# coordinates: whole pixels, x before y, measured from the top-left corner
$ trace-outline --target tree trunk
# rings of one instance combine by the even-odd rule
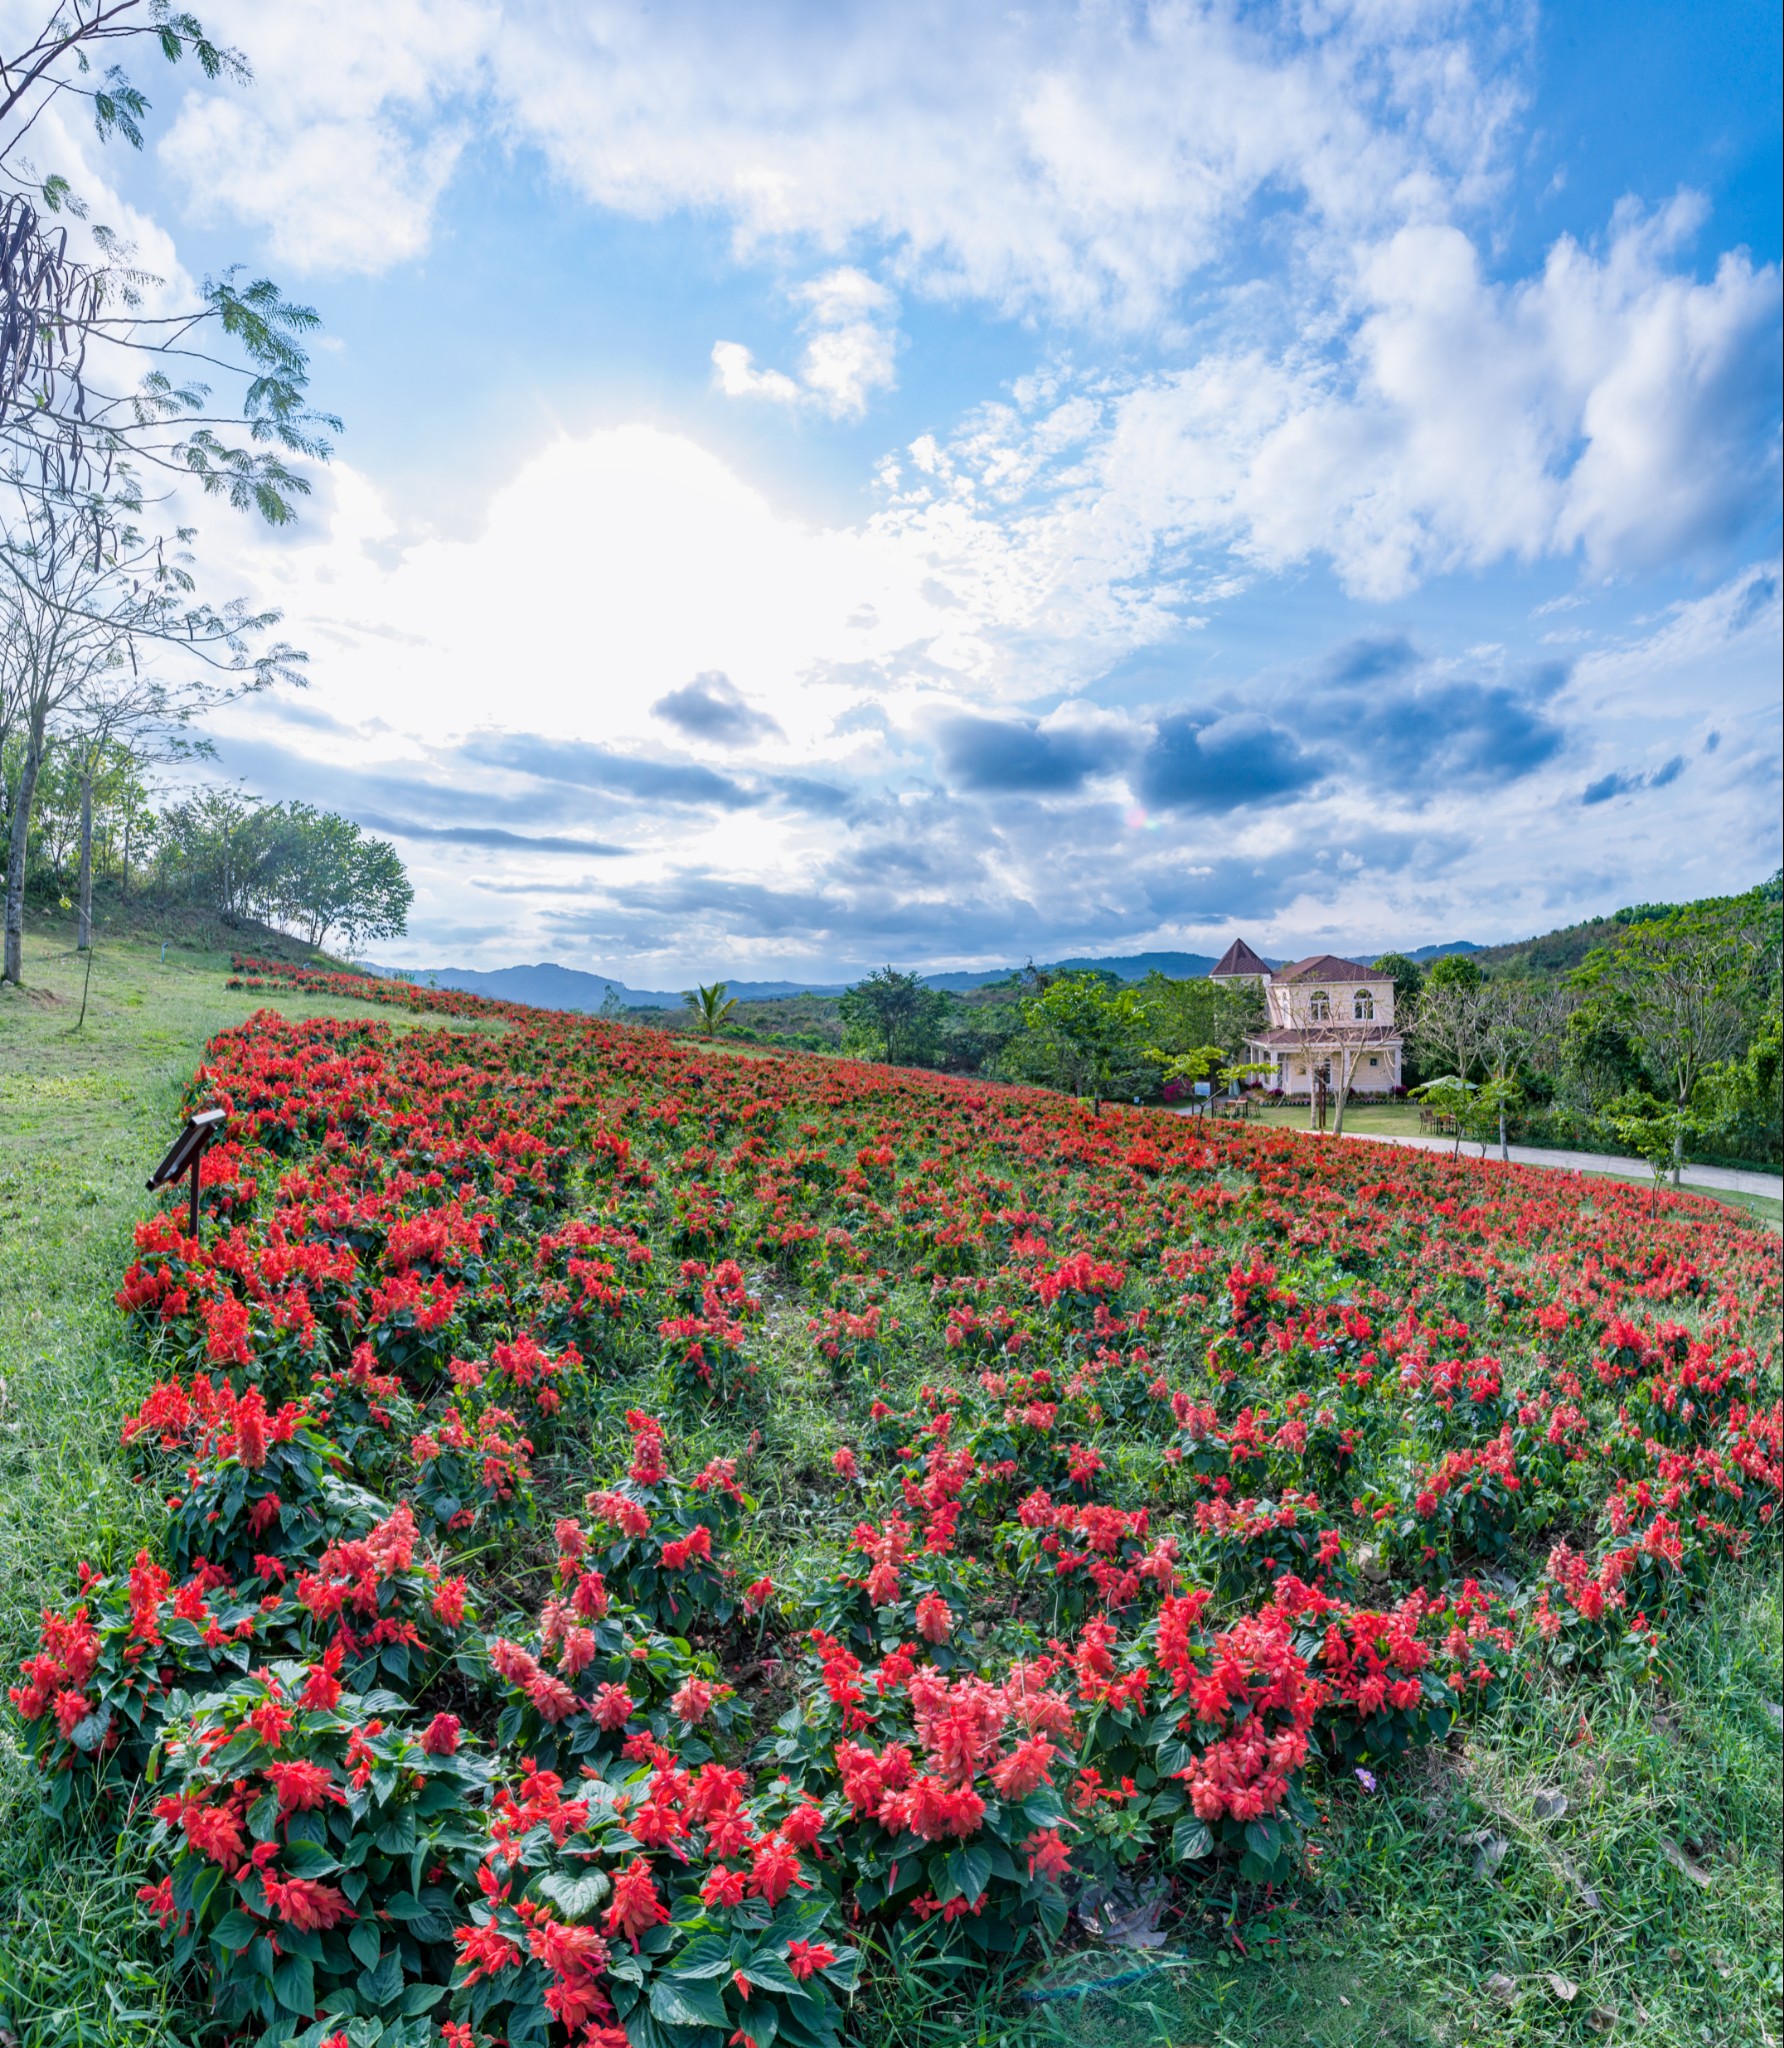
[[[1682,1186],[1682,1169],[1684,1161],[1684,1129],[1682,1119],[1675,1127],[1673,1137],[1672,1176],[1675,1189]],[[1680,1099],[1679,1107],[1681,1114],[1687,1105],[1688,1096]]]
[[[14,792],[5,895],[4,965],[0,965],[0,980],[22,985],[23,904],[29,825],[36,781],[43,761],[45,708],[37,708],[30,723],[24,760]]]
[[[91,947],[93,870],[92,851],[92,769],[90,761],[83,774],[81,790],[80,843],[77,925],[77,951],[86,951]]]
[[[128,898],[131,816],[130,810],[126,810],[123,835],[120,898],[120,903],[127,903]]]
[[[1498,1111],[1498,1124],[1502,1163],[1509,1163],[1506,1113],[1502,1102]]]

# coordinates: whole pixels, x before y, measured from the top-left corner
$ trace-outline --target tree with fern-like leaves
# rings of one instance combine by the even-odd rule
[[[703,1034],[709,1038],[715,1037],[737,1007],[737,999],[728,996],[728,984],[722,980],[708,986],[698,986],[693,990],[684,993],[684,1004],[698,1017]]]

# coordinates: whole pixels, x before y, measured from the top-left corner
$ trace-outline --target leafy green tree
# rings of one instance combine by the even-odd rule
[[[399,855],[391,842],[370,837],[352,820],[299,803],[284,805],[284,851],[289,870],[281,885],[290,916],[302,925],[308,944],[321,949],[332,932],[339,932],[351,952],[365,943],[401,936],[415,895]]]
[[[1689,1113],[1698,1088],[1716,1067],[1741,1058],[1762,1024],[1765,1002],[1778,977],[1779,905],[1757,889],[1742,897],[1706,900],[1625,927],[1611,944],[1594,949],[1572,979],[1585,998],[1619,1029],[1640,1056],[1658,1097],[1674,1111],[1672,1165],[1675,1184],[1681,1176],[1687,1137],[1694,1133]]]
[[[997,985],[962,996],[948,991],[939,992],[934,1045],[935,1062],[943,1070],[962,1074],[983,1073],[998,1068],[1010,1045],[1024,1027],[1014,977],[1009,984]]]
[[[1452,1119],[1456,1136],[1452,1156],[1459,1156],[1460,1143],[1465,1134],[1472,1135],[1468,1128],[1478,1089],[1475,1084],[1456,1074],[1444,1074],[1420,1084],[1408,1092],[1422,1098],[1437,1116]]]
[[[684,994],[684,1003],[698,1018],[703,1034],[710,1039],[716,1035],[737,1008],[737,999],[728,997],[728,984],[722,980],[710,985],[697,985],[695,989]]]
[[[1146,1052],[1147,1010],[1141,992],[1130,986],[1115,985],[1095,973],[1080,971],[1058,975],[1038,994],[1026,998],[1022,1004],[1030,1062],[1066,1092],[1089,1097],[1098,1115],[1103,1100],[1154,1079],[1157,1070]]]
[[[1218,982],[1206,977],[1170,978],[1154,970],[1139,986],[1139,995],[1146,1014],[1149,1041],[1165,1055],[1183,1054],[1208,1045],[1220,1047],[1231,1061],[1240,1058],[1247,1035],[1264,1028],[1266,1012],[1260,984],[1254,981]]]
[[[1587,1001],[1573,1011],[1567,1021],[1560,1049],[1561,1066],[1589,1102],[1644,1090],[1651,1092],[1649,1079],[1640,1055],[1624,1031],[1603,1006]]]
[[[1480,988],[1486,979],[1483,969],[1467,954],[1442,955],[1430,964],[1424,975],[1425,986],[1434,989],[1458,988],[1472,991]]]
[[[1705,1133],[1727,1140],[1739,1156],[1761,1157],[1775,1164],[1784,1154],[1784,1016],[1780,1012],[1778,989],[1774,985],[1759,1029],[1740,1059],[1718,1063],[1699,1086],[1694,1102],[1703,1115]]]
[[[157,819],[156,881],[162,890],[213,909],[227,922],[250,916],[300,933],[318,949],[336,932],[350,948],[403,933],[414,892],[393,844],[367,836],[354,821],[301,803],[263,805],[238,790],[210,788],[196,791]]]
[[[1501,1160],[1509,1160],[1507,1114],[1523,1095],[1526,1075],[1541,1062],[1550,1059],[1563,1034],[1569,1005],[1566,992],[1552,984],[1525,978],[1505,977],[1484,983],[1470,995],[1476,1004],[1479,1052],[1489,1102],[1496,1121]]]
[[[861,1048],[875,1048],[887,1064],[930,1064],[934,1057],[937,1032],[943,1006],[938,992],[927,987],[919,973],[898,971],[889,965],[871,973],[845,991],[838,1004],[847,1040]]]
[[[190,57],[208,78],[246,84],[252,73],[241,55],[212,39],[195,16],[163,0],[39,0],[39,30],[6,28],[0,52],[0,242],[7,249],[4,336],[0,349],[0,440],[25,489],[56,496],[114,487],[120,470],[157,471],[283,525],[310,484],[288,456],[324,458],[338,421],[309,409],[304,338],[319,324],[313,309],[291,303],[267,278],[243,282],[233,267],[170,308],[144,287],[162,284],[138,270],[130,244],[101,222],[71,236],[68,223],[88,221],[89,207],[62,172],[31,163],[25,151],[57,144],[51,108],[68,115],[84,101],[101,144],[116,139],[141,150],[150,101],[122,67],[133,48],[175,64]],[[238,412],[212,398],[219,376],[237,386]]]
[[[1403,953],[1390,952],[1378,957],[1372,964],[1375,972],[1388,976],[1393,984],[1396,1016],[1401,1019],[1410,1015],[1424,986],[1424,970],[1419,963]]]
[[[1658,1190],[1670,1171],[1677,1185],[1678,1163],[1687,1141],[1705,1129],[1704,1121],[1692,1107],[1668,1106],[1645,1094],[1633,1094],[1614,1101],[1596,1121],[1602,1131],[1629,1152],[1646,1160],[1654,1177],[1650,1203],[1650,1215],[1656,1206]]]

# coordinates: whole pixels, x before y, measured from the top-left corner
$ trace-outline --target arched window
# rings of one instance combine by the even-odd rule
[[[1311,1021],[1315,1023],[1325,1023],[1330,1021],[1331,1009],[1328,991],[1316,990],[1311,994],[1309,1002],[1309,1012]]]
[[[1353,1012],[1356,1021],[1363,1022],[1373,1021],[1375,1014],[1375,1001],[1373,989],[1360,989],[1354,997]]]

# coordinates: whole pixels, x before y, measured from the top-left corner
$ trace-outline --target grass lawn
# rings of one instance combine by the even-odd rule
[[[1081,1951],[1077,1975],[1044,1971],[1012,1985],[878,1984],[855,2010],[857,2048],[1276,2048],[1464,2048],[1477,2043],[1776,2044],[1780,1985],[1779,1589],[1774,1576],[1727,1574],[1691,1620],[1675,1628],[1664,1684],[1639,1694],[1547,1687],[1521,1695],[1494,1720],[1369,1790],[1347,1782],[1330,1800],[1321,1875],[1260,1920],[1226,1930],[1217,1908],[1161,1961],[1123,1950]],[[100,945],[85,1026],[76,1034],[81,967],[60,934],[28,945],[26,995],[0,994],[0,1651],[10,1668],[33,1643],[39,1606],[67,1590],[82,1555],[128,1556],[147,1525],[117,1449],[118,1419],[148,1381],[111,1305],[150,1167],[176,1125],[180,1092],[208,1035],[270,999],[223,989],[227,955],[133,940]],[[0,2045],[195,2043],[203,2020],[169,1981],[137,1906],[130,1843],[100,1829],[54,1831],[39,1816],[16,1721],[0,1713]],[[801,1319],[770,1318],[784,1384],[819,1388]],[[280,994],[269,1003],[291,1016],[343,1008]],[[426,1021],[378,1012],[399,1031]]]

